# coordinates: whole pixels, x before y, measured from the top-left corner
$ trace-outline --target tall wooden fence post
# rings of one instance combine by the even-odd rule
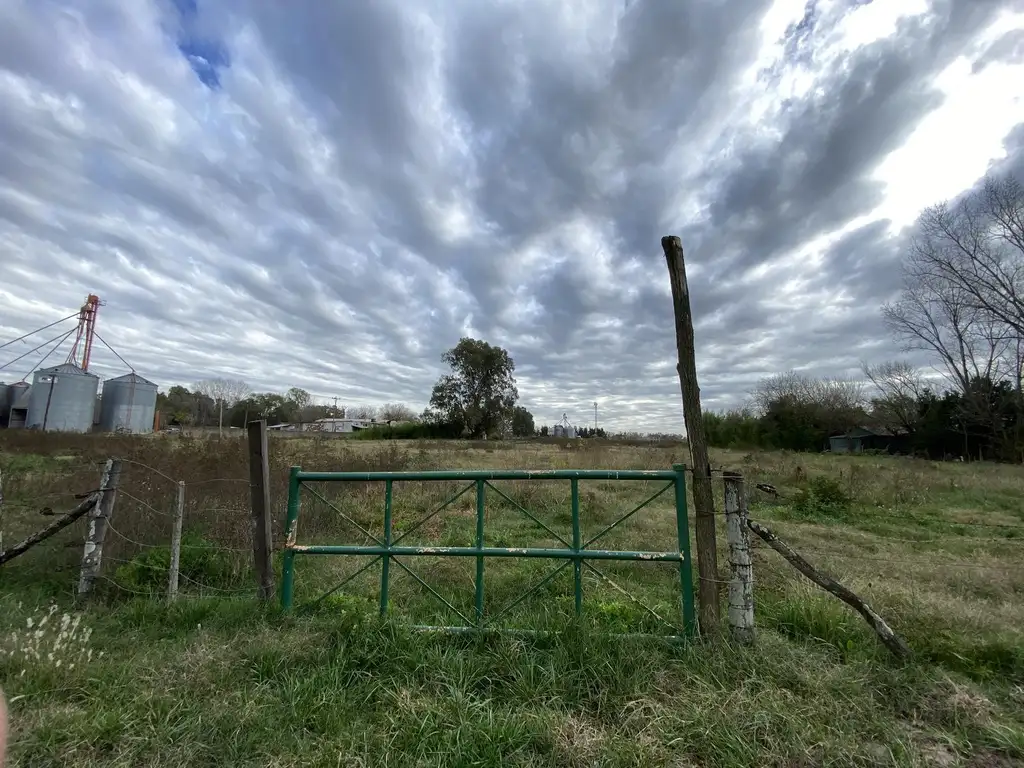
[[[702,415],[696,368],[694,335],[683,249],[680,239],[675,236],[665,236],[661,241],[668,268],[672,292],[678,359],[677,369],[681,385],[684,419],[690,451],[693,476],[692,488],[695,514],[695,532],[699,580],[699,623],[702,634],[718,629],[720,618],[717,553],[713,490],[708,449]]]
[[[754,615],[753,574],[747,523],[748,511],[744,482],[739,474],[727,471],[724,475],[724,500],[731,578],[729,586],[728,622],[732,638],[742,644],[752,644],[755,638]]]
[[[267,424],[266,420],[248,422],[248,440],[250,463],[250,485],[254,562],[258,580],[258,597],[263,600],[271,600],[274,594],[274,579],[271,556],[272,548],[272,531]]]
[[[122,463],[120,459],[115,458],[107,460],[102,474],[99,491],[100,498],[89,513],[86,540],[84,545],[78,589],[78,596],[85,596],[90,593],[101,571],[103,547],[107,530],[114,506],[121,473]]]
[[[178,484],[176,509],[173,522],[171,541],[170,562],[168,588],[168,601],[174,601],[177,596],[179,584],[180,560],[180,555],[185,499],[185,483],[182,479]]]

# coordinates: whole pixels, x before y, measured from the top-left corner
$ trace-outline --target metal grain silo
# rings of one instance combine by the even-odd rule
[[[102,390],[100,418],[100,430],[105,431],[127,431],[133,433],[147,433],[153,430],[158,388],[156,384],[134,373],[130,373],[125,375],[105,381]]]
[[[6,426],[13,429],[24,428],[27,415],[28,404],[30,396],[30,385],[26,382],[17,382],[7,387],[8,397],[8,405]]]
[[[28,402],[26,427],[49,431],[88,432],[92,430],[94,405],[99,383],[99,378],[70,363],[66,363],[35,372]]]
[[[565,437],[565,431],[564,427],[560,424],[556,424],[553,428],[553,437],[558,438]]]

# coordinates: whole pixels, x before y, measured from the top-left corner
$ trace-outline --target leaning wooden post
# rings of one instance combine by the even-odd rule
[[[678,360],[677,369],[681,386],[685,426],[690,450],[693,475],[692,489],[695,513],[695,532],[699,581],[699,621],[701,631],[705,633],[718,629],[720,617],[717,552],[713,492],[710,463],[702,414],[696,369],[694,334],[682,244],[677,236],[665,236],[661,241],[668,268],[672,292]]]
[[[86,494],[84,499],[74,509],[55,520],[45,528],[32,534],[22,541],[8,549],[0,551],[0,566],[22,554],[33,546],[55,534],[83,516],[95,506],[99,498],[99,493]]]
[[[270,487],[267,424],[266,420],[252,421],[247,425],[250,462],[250,483],[254,562],[258,580],[258,597],[263,600],[269,600],[273,598],[275,590],[271,556],[272,548]]]
[[[114,507],[122,466],[121,459],[107,459],[102,475],[99,490],[100,498],[90,512],[88,520],[88,525],[81,566],[78,595],[85,596],[90,593],[101,571],[103,547],[108,526]]]
[[[770,529],[753,521],[748,521],[748,527],[806,577],[856,610],[867,622],[875,632],[882,644],[897,658],[904,659],[911,657],[911,651],[905,640],[892,629],[882,617],[878,614],[860,597],[842,584],[814,568],[810,563],[783,541]]]
[[[170,562],[168,588],[168,601],[174,601],[177,596],[179,584],[180,555],[185,499],[185,481],[178,481],[177,498],[176,508],[173,523],[171,541]]]
[[[755,638],[754,615],[753,577],[747,522],[748,510],[744,482],[739,474],[727,471],[724,475],[724,501],[731,576],[729,587],[728,622],[732,638],[742,644],[752,644]]]

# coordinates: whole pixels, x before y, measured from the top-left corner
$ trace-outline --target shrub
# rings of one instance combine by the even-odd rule
[[[205,586],[221,589],[238,585],[246,567],[233,552],[224,551],[198,534],[188,533],[183,536],[179,560],[180,591],[196,591]],[[116,568],[113,581],[126,590],[143,593],[161,593],[167,589],[171,557],[170,546],[152,546]]]
[[[841,518],[850,510],[853,499],[836,479],[826,476],[818,476],[810,479],[806,488],[798,492],[792,505],[792,509],[799,517],[808,518],[822,517],[833,518]]]

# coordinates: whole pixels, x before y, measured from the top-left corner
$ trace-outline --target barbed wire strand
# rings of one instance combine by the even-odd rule
[[[175,517],[176,513],[169,512],[157,509],[150,504],[136,497],[119,486],[117,489],[118,494],[126,497],[134,501],[138,504],[159,515],[166,517]]]
[[[121,458],[122,464],[127,464],[143,468],[166,479],[178,486],[179,480],[170,476],[158,469],[144,463],[129,459]]]
[[[185,574],[179,572],[179,579],[187,581],[206,590],[222,593],[230,593],[239,594],[244,593],[255,594],[255,587],[243,589],[228,589],[217,587],[192,579]],[[106,557],[105,560],[122,564],[131,564],[135,566],[157,571],[162,574],[167,574],[169,570],[165,567],[159,566],[146,563],[142,563],[137,560],[126,560],[118,558]],[[133,591],[108,578],[107,580],[112,581],[115,585],[123,588],[127,591]],[[153,594],[144,592],[141,594]]]
[[[247,478],[226,478],[213,478],[190,481],[185,481],[186,488],[193,486],[219,482],[232,482],[243,483],[251,486],[251,481]]]
[[[202,550],[215,551],[248,553],[252,552],[252,548],[247,548],[223,546],[218,544],[202,545],[194,545],[182,543],[178,548],[182,550]],[[170,544],[151,544],[138,541],[124,534],[112,525],[111,525],[108,519],[107,529],[123,540],[141,548],[169,548]]]
[[[798,547],[797,551],[801,554],[810,554],[822,557],[852,562],[856,561],[879,562],[890,564],[915,565],[943,568],[958,568],[1003,571],[1024,576],[1024,568],[976,563],[960,562],[940,559],[920,558],[913,559],[882,557],[876,557],[854,554],[849,555],[803,547]],[[771,548],[766,545],[755,549],[761,552]]]

